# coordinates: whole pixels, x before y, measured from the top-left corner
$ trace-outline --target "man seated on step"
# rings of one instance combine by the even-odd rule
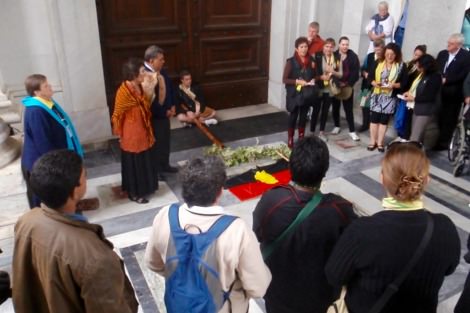
[[[13,304],[16,313],[82,312],[133,313],[138,312],[138,305],[133,288],[125,272],[122,261],[113,250],[113,245],[105,238],[102,226],[88,222],[86,217],[76,212],[78,202],[86,192],[86,175],[82,159],[76,152],[69,150],[53,150],[40,157],[34,164],[30,177],[30,185],[33,192],[42,200],[42,207],[33,209],[19,218],[14,231],[14,249],[12,265],[13,275]]]
[[[216,111],[206,105],[202,90],[199,86],[192,86],[192,77],[190,72],[186,70],[180,71],[180,84],[177,93],[177,99],[176,112],[178,120],[188,127],[195,123],[196,118],[200,122],[206,124],[207,126],[216,124],[219,122],[214,118]]]
[[[165,277],[165,304],[168,313],[183,312],[248,312],[249,299],[263,297],[271,280],[271,275],[262,258],[258,242],[253,232],[244,220],[234,216],[226,215],[224,208],[218,205],[226,178],[225,166],[222,160],[216,157],[199,157],[190,161],[181,172],[182,194],[185,203],[181,205],[175,204],[163,208],[155,218],[145,254],[145,262],[150,269]]]

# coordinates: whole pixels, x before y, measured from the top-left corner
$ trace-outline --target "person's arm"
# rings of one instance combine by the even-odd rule
[[[240,256],[236,271],[241,282],[242,286],[248,297],[253,298],[260,298],[264,296],[271,281],[271,274],[263,260],[259,244],[253,232],[249,229],[244,221],[235,221],[244,223],[243,234],[241,245]]]
[[[336,244],[326,264],[325,271],[328,282],[333,286],[340,287],[347,284],[356,272],[356,268],[355,264],[360,250],[359,246],[359,242],[354,233],[354,224],[349,226],[348,226]]]
[[[157,74],[158,88],[158,102],[160,105],[164,105],[164,103],[166,96],[166,85],[164,76],[160,73]]]
[[[358,57],[355,53],[350,53],[350,55],[348,56],[350,64],[349,69],[350,73],[349,74],[348,83],[352,88],[359,79],[360,75],[360,65]]]
[[[86,312],[127,313],[133,313],[137,312],[138,304],[132,287],[124,271],[122,263],[117,256],[109,257],[110,256],[96,259],[96,262],[83,269],[84,273],[78,273],[77,276],[84,275],[80,286],[80,295],[84,305]],[[115,253],[111,251],[109,253]]]
[[[368,35],[369,39],[372,41],[376,38],[375,37],[372,30],[374,26],[375,23],[374,20],[371,19],[367,25],[366,26],[365,31]]]
[[[463,90],[465,99],[465,103],[468,104],[470,103],[470,71],[467,75],[463,85]]]
[[[440,75],[436,73],[436,74],[432,75],[426,83],[426,85],[421,93],[416,95],[414,99],[415,102],[422,103],[426,103],[435,102],[435,101],[439,95],[442,82],[441,76]]]
[[[284,68],[283,75],[283,84],[288,85],[296,85],[296,79],[289,78],[290,75],[292,70],[291,62],[289,61],[287,61]]]
[[[168,210],[161,210],[157,215],[154,220],[152,228],[149,239],[147,245],[144,258],[146,264],[149,269],[162,275],[164,274],[165,268],[165,264],[159,249],[157,239],[161,237],[161,225],[163,225],[163,219],[168,217]]]

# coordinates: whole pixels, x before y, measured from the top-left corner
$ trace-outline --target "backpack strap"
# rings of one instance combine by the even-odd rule
[[[210,241],[212,241],[218,238],[231,224],[237,218],[236,216],[226,215],[222,215],[215,221],[207,231],[207,237],[208,235]]]
[[[177,203],[172,203],[169,209],[169,220],[170,228],[171,232],[177,231],[182,229],[179,222],[179,204]]]
[[[272,253],[280,244],[284,238],[285,238],[293,232],[301,222],[302,222],[311,214],[321,201],[323,196],[321,192],[317,191],[312,198],[306,205],[298,214],[294,221],[288,226],[288,228],[283,231],[280,236],[275,239],[272,243],[264,247],[262,250],[263,260],[267,260]]]

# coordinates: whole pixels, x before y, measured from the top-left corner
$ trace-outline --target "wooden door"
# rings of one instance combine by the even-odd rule
[[[121,67],[127,58],[133,56],[142,57],[147,46],[156,44],[165,50],[166,67],[175,84],[178,84],[178,72],[183,69],[189,69],[193,75],[193,79],[202,85],[208,104],[217,109],[263,103],[267,102],[269,57],[269,36],[271,0],[233,0],[227,1],[211,0],[96,0],[108,103],[114,102],[114,94],[121,81]]]

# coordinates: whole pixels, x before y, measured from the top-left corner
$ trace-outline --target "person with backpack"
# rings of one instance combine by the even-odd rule
[[[316,136],[309,136],[296,143],[290,157],[289,166],[292,178],[291,184],[275,187],[264,194],[253,212],[253,228],[261,244],[263,255],[273,277],[272,282],[265,296],[266,309],[267,313],[297,313],[326,312],[328,306],[339,294],[339,288],[334,288],[328,284],[324,270],[325,265],[334,246],[341,234],[350,222],[356,218],[352,203],[337,195],[330,193],[321,193],[320,186],[329,166],[329,153],[327,145]]]
[[[165,304],[168,313],[190,312],[194,313],[237,312],[244,313],[248,311],[249,299],[263,297],[271,280],[271,275],[262,258],[258,242],[254,234],[242,219],[225,214],[224,208],[218,205],[226,178],[225,166],[222,160],[216,157],[196,157],[190,161],[181,172],[183,205],[173,204],[162,209],[155,218],[145,254],[145,261],[149,269],[165,277]]]

